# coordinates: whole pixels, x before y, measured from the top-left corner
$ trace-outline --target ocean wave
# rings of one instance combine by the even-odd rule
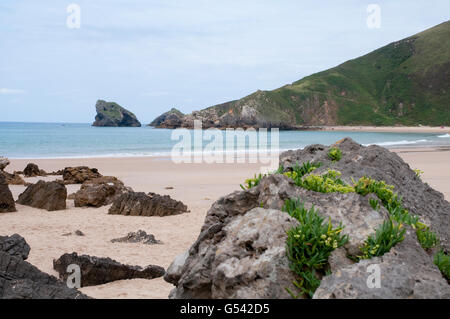
[[[437,137],[442,138],[449,138],[450,136],[450,134],[447,133],[447,134],[437,136]]]
[[[373,145],[384,146],[403,145],[408,145],[422,143],[429,141],[425,139],[420,139],[422,140],[409,141],[405,140],[397,141],[390,141],[367,144],[364,144],[364,146]]]

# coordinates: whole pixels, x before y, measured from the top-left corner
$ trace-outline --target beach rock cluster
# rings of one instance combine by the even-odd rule
[[[188,212],[186,205],[179,201],[173,199],[167,195],[161,195],[153,193],[146,194],[142,192],[129,192],[123,194],[116,199],[109,210],[108,214],[115,214],[137,216],[166,216],[175,215]]]
[[[96,168],[91,168],[84,166],[79,166],[77,167],[67,167],[63,170],[61,175],[63,176],[64,184],[83,184],[85,181],[94,179],[102,177],[102,176],[98,171]]]
[[[96,104],[96,108],[97,114],[93,126],[124,127],[140,127],[141,124],[133,113],[127,110],[116,103],[112,102],[107,102],[102,100],[98,100]]]
[[[17,211],[16,210],[15,203],[7,182],[5,177],[0,171],[0,213],[13,212]]]
[[[223,197],[214,203],[208,212],[199,237],[186,253],[178,257],[167,270],[165,280],[176,285],[169,298],[289,298],[286,288],[294,290],[294,274],[290,271],[285,249],[286,245],[286,231],[297,222],[281,209],[287,199],[300,199],[308,209],[314,206],[320,216],[332,223],[333,227],[344,226],[341,234],[350,236],[348,242],[330,255],[328,269],[331,273],[316,274],[321,282],[314,298],[449,298],[450,286],[433,261],[433,253],[424,250],[418,242],[413,229],[409,228],[404,240],[383,256],[357,262],[347,256],[356,256],[364,241],[389,219],[389,214],[384,207],[374,208],[370,203],[371,195],[363,196],[356,193],[318,193],[295,185],[292,179],[282,174],[274,173],[262,178],[258,185],[245,191],[238,191]],[[301,150],[282,153],[280,159],[285,171],[289,171],[292,166],[310,161],[323,163],[313,174],[324,173],[328,168],[343,172],[341,178],[348,183],[366,176],[392,184],[403,198],[403,205],[431,228],[440,239],[443,249],[448,250],[450,230],[450,203],[445,201],[443,195],[422,182],[415,172],[394,153],[377,146],[364,147],[349,139],[345,139],[332,146],[314,145]],[[367,266],[377,263],[381,268],[383,289],[375,291],[369,289],[366,283],[368,275]],[[342,160],[332,161],[327,154],[332,147],[338,147],[342,152]]]
[[[16,234],[9,237],[0,237],[0,299],[87,299],[88,297],[75,289],[68,288],[65,282],[63,282],[54,277],[47,274],[25,261],[28,256],[30,248],[23,238]]]
[[[86,180],[81,186],[80,190],[74,194],[74,203],[76,207],[82,207],[86,206],[93,207],[99,207],[110,204],[123,193],[132,191],[132,189],[128,187],[125,187],[124,183],[115,177],[107,176]]]
[[[120,238],[112,239],[111,242],[114,243],[139,243],[151,245],[156,244],[161,244],[162,242],[158,240],[156,240],[155,236],[151,234],[147,234],[146,232],[142,230],[138,230],[137,232],[131,232],[129,233],[125,236]]]
[[[59,274],[60,278],[64,281],[68,279],[67,267],[73,264],[79,266],[81,271],[81,287],[99,285],[119,280],[134,279],[152,279],[164,276],[166,270],[160,266],[150,265],[144,268],[137,266],[131,266],[122,264],[109,258],[102,258],[85,255],[78,255],[76,252],[71,254],[64,254],[58,259],[53,261],[53,267]]]
[[[41,180],[36,183],[29,186],[27,188],[23,193],[19,195],[17,202],[18,204],[30,206],[36,208],[45,209],[49,211],[63,210],[66,209],[67,190],[64,184],[60,181],[56,181],[46,182]]]

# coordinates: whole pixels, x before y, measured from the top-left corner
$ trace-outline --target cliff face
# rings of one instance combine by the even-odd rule
[[[106,102],[102,100],[98,100],[96,104],[96,108],[97,114],[93,126],[110,127],[140,127],[141,124],[133,113],[125,109],[116,103],[112,102]]]
[[[181,127],[191,127],[194,119],[203,120],[203,127],[278,127],[282,129],[294,129],[302,126],[331,125],[441,125],[450,125],[450,114],[449,110],[450,96],[450,20],[430,29],[405,39],[390,44],[361,57],[346,62],[336,67],[304,78],[293,83],[272,91],[258,91],[241,99],[210,107],[178,118]],[[157,125],[164,128],[164,121]]]

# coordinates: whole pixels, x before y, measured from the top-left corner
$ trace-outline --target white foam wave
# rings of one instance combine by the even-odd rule
[[[437,137],[442,138],[449,138],[450,136],[450,134],[447,133],[447,134],[437,136]]]

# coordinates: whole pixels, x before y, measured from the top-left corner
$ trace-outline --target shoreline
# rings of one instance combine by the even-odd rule
[[[425,126],[319,126],[318,131],[328,131],[351,132],[359,131],[362,132],[372,132],[395,133],[441,133],[446,134],[450,133],[450,127],[448,126],[439,127]]]

